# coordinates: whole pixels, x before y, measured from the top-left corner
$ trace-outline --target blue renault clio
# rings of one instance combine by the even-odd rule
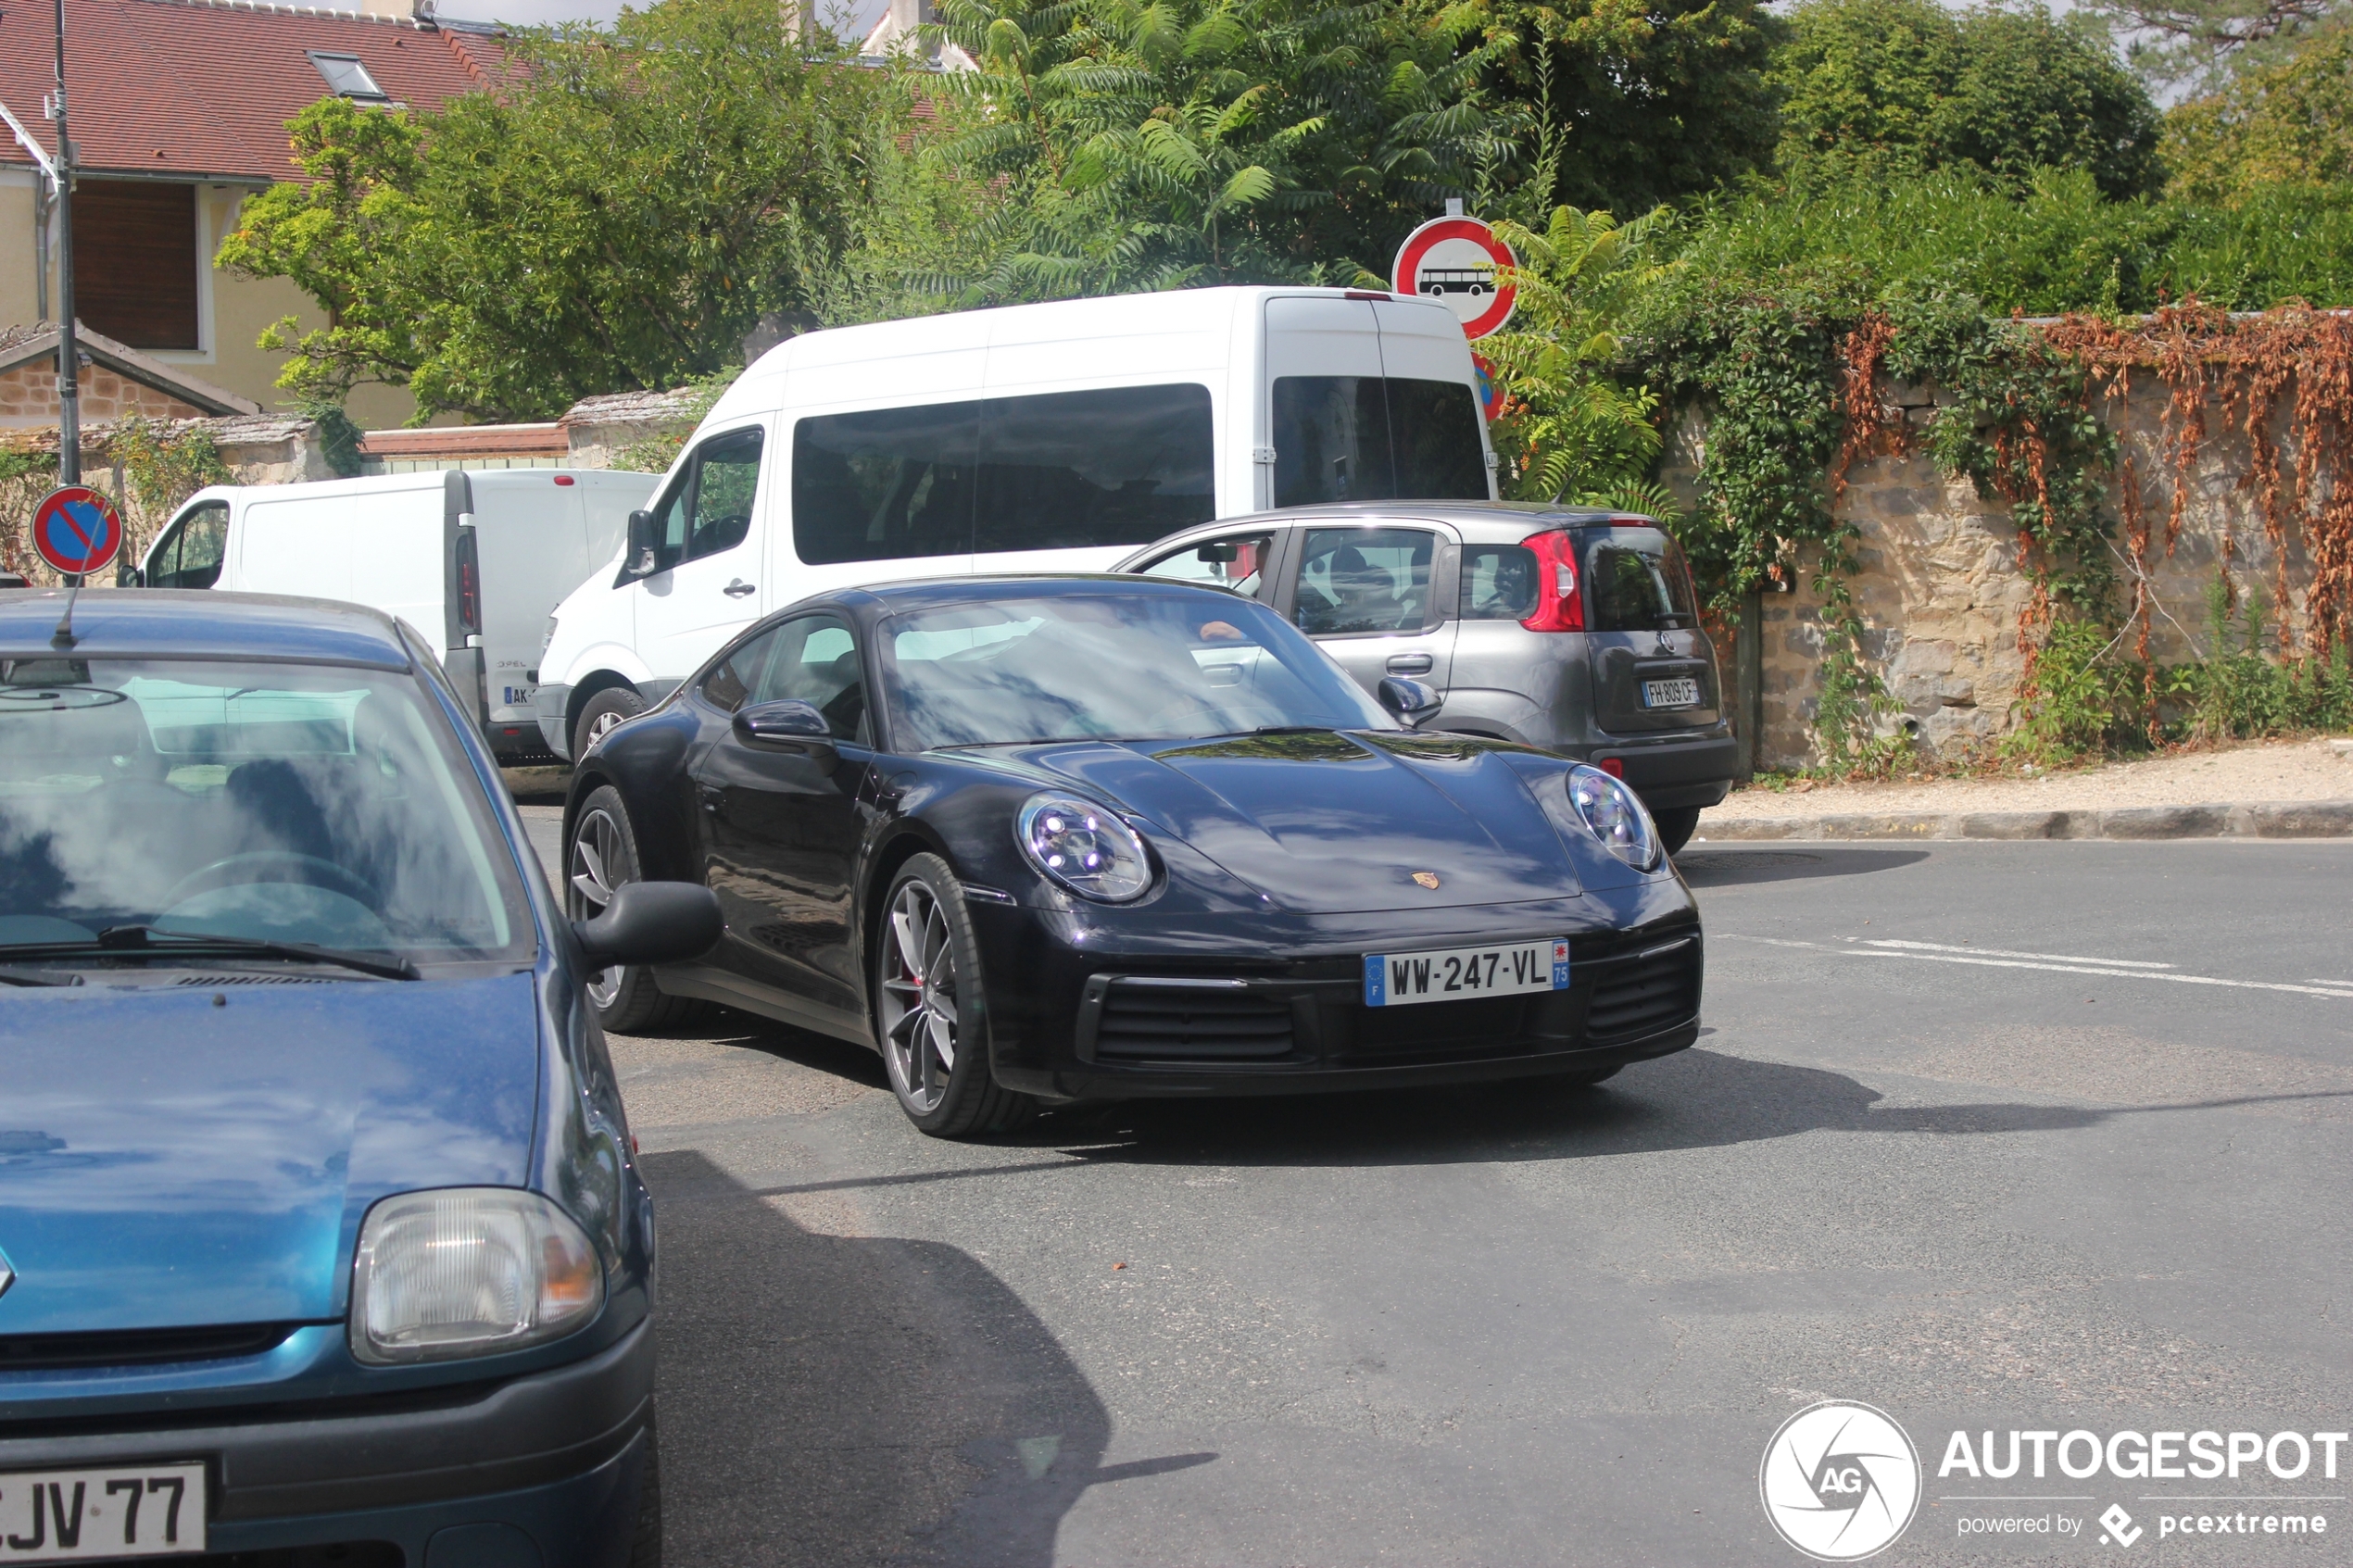
[[[610,1061],[583,983],[607,965],[693,957],[718,937],[718,908],[702,887],[641,883],[581,925],[563,920],[488,756],[429,646],[405,625],[358,607],[244,596],[116,591],[83,594],[66,630],[56,593],[0,591],[0,1562],[163,1558],[249,1568],[562,1568],[659,1562],[660,1496],[654,1441],[653,1225]]]

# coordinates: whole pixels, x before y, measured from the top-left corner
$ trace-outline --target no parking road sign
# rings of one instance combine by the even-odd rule
[[[62,575],[84,575],[102,569],[113,559],[124,541],[123,524],[114,503],[99,492],[79,485],[56,489],[42,501],[33,512],[31,532],[34,547],[44,561]]]
[[[1474,341],[1501,330],[1512,314],[1516,289],[1497,280],[1497,269],[1516,266],[1516,257],[1480,219],[1452,215],[1424,223],[1408,236],[1396,256],[1392,280],[1395,292],[1420,295],[1449,306],[1460,320],[1466,337]]]

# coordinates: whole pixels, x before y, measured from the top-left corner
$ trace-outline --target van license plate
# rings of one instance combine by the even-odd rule
[[[1367,955],[1364,961],[1364,995],[1367,1007],[1388,1007],[1566,989],[1569,984],[1569,948],[1566,938],[1403,954]]]
[[[1677,678],[1665,680],[1645,681],[1642,684],[1643,705],[1647,709],[1696,707],[1700,700],[1697,678]]]
[[[207,1546],[206,1468],[200,1461],[0,1474],[0,1563],[200,1554]]]

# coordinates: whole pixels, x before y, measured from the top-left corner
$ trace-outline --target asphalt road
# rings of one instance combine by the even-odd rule
[[[672,1562],[698,1564],[1797,1563],[1759,1504],[1758,1461],[1783,1419],[1821,1398],[1869,1401],[1906,1427],[1927,1469],[1918,1517],[1880,1562],[2018,1562],[2108,1552],[2096,1516],[2114,1502],[2134,1516],[2133,1558],[2221,1563],[2353,1558],[2353,1478],[2276,1480],[2254,1463],[2233,1482],[1939,1476],[1953,1431],[2344,1431],[2353,1418],[2346,1196],[2353,1171],[2353,961],[2345,922],[2353,843],[1695,847],[1685,858],[1710,943],[1705,1031],[1697,1047],[1574,1096],[1483,1091],[1150,1107],[1053,1115],[1012,1143],[940,1144],[904,1124],[872,1054],[728,1014],[715,1037],[614,1042],[662,1228],[662,1436]],[[2340,1514],[2325,1537],[2160,1539],[2155,1514],[2181,1509]],[[1963,1537],[1962,1521],[2013,1516],[2079,1532]]]

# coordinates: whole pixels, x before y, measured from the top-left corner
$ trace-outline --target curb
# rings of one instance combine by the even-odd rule
[[[2353,837],[2353,800],[2221,804],[2034,811],[1842,813],[1818,816],[1711,820],[1703,815],[1698,837],[1709,843],[1747,840],[2040,840],[2057,839],[2137,841],[2209,837],[2307,838]]]

